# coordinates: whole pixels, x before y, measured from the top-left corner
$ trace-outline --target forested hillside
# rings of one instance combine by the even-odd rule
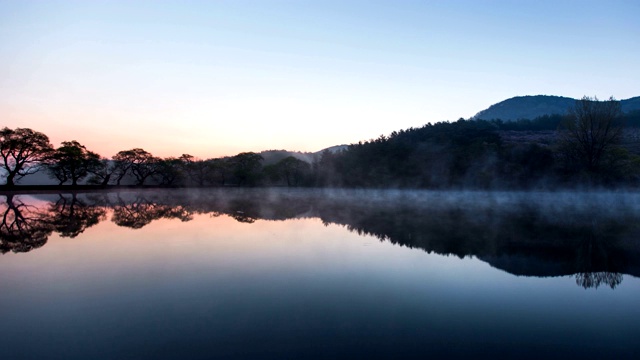
[[[570,115],[546,115],[532,120],[522,119],[515,121],[491,120],[459,120],[455,122],[441,122],[398,131],[368,141],[328,148],[320,153],[307,153],[273,150],[260,153],[244,152],[230,157],[199,159],[185,153],[178,157],[159,158],[140,148],[121,151],[109,158],[102,157],[76,141],[66,141],[58,148],[52,147],[46,135],[30,129],[2,129],[1,150],[6,187],[15,186],[21,180],[37,172],[44,174],[61,186],[93,184],[100,186],[144,185],[173,187],[238,186],[305,186],[328,187],[419,188],[548,188],[586,186],[636,186],[640,184],[640,111],[622,113],[620,102],[584,99],[576,102]]]

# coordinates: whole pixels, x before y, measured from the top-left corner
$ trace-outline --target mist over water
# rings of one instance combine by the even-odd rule
[[[343,358],[379,356],[417,358],[428,356],[466,357],[480,354],[512,358],[537,358],[548,355],[632,358],[640,351],[633,335],[638,333],[639,308],[634,305],[640,293],[640,195],[630,192],[521,192],[306,189],[239,189],[157,190],[55,194],[7,195],[1,210],[0,307],[4,320],[0,331],[13,346],[0,350],[3,358],[286,358],[290,357]]]

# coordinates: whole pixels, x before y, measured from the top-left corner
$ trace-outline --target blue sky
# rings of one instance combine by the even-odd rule
[[[107,157],[131,147],[141,147],[161,157],[189,153],[204,158],[271,149],[316,151],[329,146],[366,140],[404,128],[421,126],[426,123],[467,118],[497,102],[513,96],[545,94],[580,98],[584,95],[623,99],[640,95],[640,2],[634,1],[148,1],[0,1],[0,112],[3,126],[32,128],[48,134],[54,144],[75,139]]]

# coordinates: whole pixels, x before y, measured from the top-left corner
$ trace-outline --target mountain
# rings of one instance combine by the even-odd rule
[[[559,114],[563,115],[568,113],[569,109],[574,106],[576,99],[566,97],[545,95],[538,95],[534,96],[521,96],[511,98],[490,106],[490,107],[477,113],[473,118],[486,120],[499,119],[507,121],[522,119],[534,119],[541,116],[548,115]],[[628,112],[636,110],[640,110],[640,97],[636,97],[620,101],[623,112]]]
[[[315,153],[301,152],[282,150],[268,150],[258,153],[264,158],[263,165],[268,165],[276,163],[285,158],[292,156],[300,160],[310,163],[314,161],[315,157]]]
[[[269,150],[263,151],[259,153],[264,159],[263,165],[268,165],[276,163],[281,160],[287,157],[292,156],[298,159],[306,162],[310,164],[319,159],[324,151],[328,151],[334,153],[344,150],[349,146],[347,145],[336,145],[321,150],[316,152],[302,152],[282,150]]]
[[[328,151],[333,154],[347,149],[348,147],[348,145],[343,145],[337,145],[326,148],[319,151],[315,153],[318,157],[319,156],[325,151]]]

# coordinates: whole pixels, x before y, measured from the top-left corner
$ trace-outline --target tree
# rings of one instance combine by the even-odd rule
[[[118,173],[117,184],[120,185],[120,182],[125,175],[129,172],[136,178],[136,185],[143,185],[146,179],[158,172],[158,164],[160,159],[155,157],[148,152],[140,148],[134,148],[134,149],[118,152],[113,158],[118,169]]]
[[[275,164],[265,167],[265,171],[271,176],[272,181],[276,181],[284,179],[288,187],[300,185],[305,177],[309,174],[311,166],[306,162],[289,155]]]
[[[130,169],[133,163],[129,160],[127,155],[123,150],[113,157],[113,170],[110,176],[114,176],[116,180],[116,185],[121,185],[121,182],[126,175],[130,172]]]
[[[42,133],[26,128],[18,128],[14,130],[5,127],[0,132],[0,155],[2,158],[2,166],[6,173],[6,186],[14,186],[16,181],[22,177],[37,172],[40,168],[40,163],[45,160],[52,150],[52,147],[47,136]]]
[[[261,171],[263,157],[257,153],[249,152],[244,152],[234,156],[230,159],[230,163],[233,169],[233,173],[238,185],[255,185],[260,176],[260,169]]]
[[[51,176],[56,178],[60,181],[60,185],[69,180],[73,186],[77,185],[78,181],[93,173],[97,172],[103,165],[98,154],[86,149],[87,148],[74,140],[62,142],[62,146],[56,149],[47,160],[47,164],[48,170]]]
[[[189,173],[192,180],[197,185],[201,187],[204,186],[208,182],[209,182],[212,176],[212,171],[213,169],[209,160],[197,159],[188,164]]]
[[[184,169],[184,164],[182,160],[178,158],[172,157],[167,157],[169,158],[161,159],[158,163],[158,171],[156,175],[161,185],[165,185],[170,186],[176,185],[182,182],[184,176],[183,167]]]
[[[177,159],[181,162],[182,166],[182,171],[187,177],[191,178],[191,165],[196,159],[195,157],[189,154],[183,154]]]
[[[230,176],[231,166],[227,158],[218,158],[216,159],[212,159],[208,160],[210,165],[211,173],[211,180],[215,182],[221,186],[225,186],[227,180]]]
[[[202,187],[207,183],[212,183],[214,170],[212,159],[206,160],[199,159],[189,154],[182,154],[178,160],[180,160],[182,164],[182,172],[185,174],[192,185],[196,185]]]
[[[596,98],[585,97],[577,101],[568,118],[563,124],[564,129],[562,137],[562,152],[567,163],[578,167],[578,171],[583,169],[590,173],[596,173],[600,170],[604,156],[618,144],[622,135],[622,125],[621,121],[622,113],[620,103],[613,98],[606,101],[600,101]]]
[[[104,158],[101,158],[96,166],[90,170],[92,177],[88,181],[89,184],[92,184],[104,186],[108,185],[111,178],[118,170],[117,164],[114,162]]]
[[[336,169],[336,160],[339,155],[330,151],[331,150],[324,149],[318,158],[314,161],[313,166],[314,181],[316,186],[335,186],[339,184],[340,176]]]

